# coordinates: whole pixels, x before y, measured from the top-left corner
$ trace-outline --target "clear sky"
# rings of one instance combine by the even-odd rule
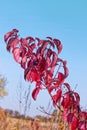
[[[23,79],[23,71],[20,67],[14,60],[11,54],[6,51],[6,46],[3,39],[5,33],[13,29],[14,28],[18,29],[20,31],[19,33],[21,37],[31,36],[35,37],[44,38],[48,36],[53,36],[51,37],[60,39],[63,45],[63,50],[60,56],[62,58],[66,60],[67,60],[67,65],[69,69],[69,75],[67,79],[67,80],[70,84],[73,90],[75,87],[77,83],[79,85],[78,86],[75,91],[76,91],[80,94],[81,100],[81,105],[85,108],[87,108],[87,81],[86,83],[87,77],[87,25],[87,0],[42,0],[44,1],[38,0],[13,0],[15,1],[9,0],[0,0],[0,74],[1,74],[7,78],[8,82],[6,89],[7,90],[9,94],[1,100],[0,101],[1,106],[5,108],[9,108],[15,110],[15,109],[19,110],[17,100],[17,87],[20,82],[20,78],[23,82],[25,89],[27,85]],[[49,99],[49,95],[45,92],[41,92],[36,102],[32,100],[31,110],[29,114],[34,115],[38,113],[38,112],[35,107],[43,106],[47,106]]]

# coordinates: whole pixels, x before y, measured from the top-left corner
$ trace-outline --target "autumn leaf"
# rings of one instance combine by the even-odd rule
[[[61,97],[62,93],[62,90],[60,89],[58,90],[57,90],[56,94],[52,96],[54,106],[56,106],[58,102]]]
[[[33,99],[36,100],[38,94],[41,89],[40,87],[37,87],[33,90],[32,95]]]

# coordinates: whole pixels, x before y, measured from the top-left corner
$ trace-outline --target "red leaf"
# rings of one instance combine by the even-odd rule
[[[38,94],[41,89],[40,87],[37,87],[33,90],[32,95],[33,99],[36,100]]]
[[[58,54],[61,53],[62,49],[62,45],[60,40],[56,39],[53,39],[54,42],[58,50]]]
[[[53,57],[51,65],[52,67],[56,65],[58,60],[58,57],[56,53],[54,51],[53,53]]]
[[[47,68],[50,67],[51,63],[51,59],[47,56],[46,60],[47,66]]]
[[[87,120],[87,112],[83,111],[82,110],[81,115],[85,118],[83,119]]]
[[[64,75],[60,72],[58,72],[58,79],[60,83],[62,80],[64,80]]]
[[[68,110],[66,109],[65,108],[62,114],[62,117],[65,123],[67,120],[67,118]]]
[[[21,51],[20,48],[15,47],[17,48],[13,49],[12,54],[13,52],[13,56],[16,62],[20,63],[21,61],[20,57],[21,59],[20,54]]]
[[[32,52],[36,46],[34,42],[33,44],[32,44],[29,46]]]
[[[61,103],[61,105],[65,108],[63,109],[67,108],[67,110],[70,105],[70,97],[68,93],[65,98],[64,96]]]
[[[35,39],[38,41],[38,46],[39,46],[45,41],[43,40],[42,40],[36,37]]]
[[[48,89],[48,90],[50,93],[55,89],[57,89],[61,84],[62,86],[63,81],[64,83],[64,78],[65,78],[63,74],[60,72],[58,74],[58,78],[51,79],[51,82],[55,82],[55,85],[50,86]]]
[[[33,81],[31,82],[35,81],[36,82],[40,80],[40,78],[39,73],[35,70],[31,70],[27,72],[25,71],[26,76],[25,74],[25,79],[29,80],[27,81]]]
[[[84,121],[80,121],[79,123],[79,127],[77,127],[81,130],[86,130],[86,122]]]
[[[64,84],[67,88],[69,92],[70,90],[70,85],[68,83],[64,83]]]
[[[8,38],[18,33],[18,30],[17,29],[13,29],[12,31],[5,34],[4,37],[5,43],[8,39]]]
[[[42,45],[41,48],[41,55],[45,54],[44,53],[44,51],[49,43],[50,42],[48,42],[45,40],[44,40]]]
[[[20,41],[22,46],[28,47],[28,43],[26,39],[25,38],[21,38]]]
[[[78,127],[78,117],[77,119],[74,115],[72,122],[71,123],[71,130],[76,130]]]
[[[25,69],[26,69],[27,56],[25,55],[26,56],[22,57],[21,62],[21,67]]]
[[[12,48],[13,50],[19,42],[19,39],[15,38],[10,38],[7,44],[7,49],[9,52]]]
[[[74,115],[74,113],[70,113],[67,115],[67,119],[68,123],[71,123]]]
[[[66,78],[68,75],[68,68],[66,67],[67,61],[63,61],[64,70],[65,76]]]
[[[56,94],[52,96],[54,106],[56,106],[58,101],[61,97],[62,93],[62,90],[61,89],[57,90],[57,93]]]
[[[60,72],[58,72],[58,76],[56,84],[59,86],[63,84],[65,78],[64,74],[63,74]]]
[[[52,37],[48,37],[50,36],[46,37],[47,38],[51,40],[52,40]]]
[[[46,67],[46,62],[45,58],[41,58],[43,59],[39,60],[38,68],[40,72],[41,72],[45,71]]]
[[[31,44],[30,43],[35,41],[35,39],[33,37],[29,36],[30,37],[26,37],[26,40],[30,41],[27,43]]]
[[[74,93],[76,100],[76,104],[78,104],[79,106],[80,101],[80,97],[78,93],[74,92]]]
[[[47,45],[49,45],[53,47],[54,47],[53,41],[52,43],[50,40],[43,40],[43,43],[41,47],[41,55],[43,55],[45,50],[47,47]]]

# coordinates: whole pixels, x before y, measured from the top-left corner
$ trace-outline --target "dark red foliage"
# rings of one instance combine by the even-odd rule
[[[68,123],[71,123],[73,119],[74,113],[70,113],[67,115],[67,119]]]
[[[16,62],[19,63],[24,70],[24,78],[29,81],[33,82],[40,82],[41,84],[43,83],[48,90],[50,94],[54,89],[56,90],[60,85],[61,87],[65,79],[68,72],[65,62],[61,59],[58,58],[58,55],[61,51],[62,50],[62,46],[61,42],[57,39],[52,39],[51,37],[47,37],[47,40],[44,40],[37,38],[34,39],[33,37],[19,38],[18,34],[18,30],[14,29],[12,31],[7,33],[4,37],[5,42],[7,43],[7,49],[8,51],[12,51],[13,56]],[[57,66],[58,68],[60,63],[62,64],[64,71],[64,73],[60,72],[57,72],[55,69]],[[58,52],[58,54],[55,51],[56,48]],[[57,74],[54,74],[55,73]]]
[[[33,90],[32,95],[33,99],[36,100],[38,94],[41,89],[40,87],[37,87]]]
[[[78,127],[78,118],[74,116],[73,117],[71,124],[71,130],[76,130]]]
[[[61,97],[62,94],[62,90],[60,89],[58,90],[57,90],[56,94],[52,96],[54,106],[56,106]]]
[[[68,73],[67,62],[58,57],[62,50],[62,45],[60,40],[50,37],[46,37],[48,38],[45,40],[37,38],[32,38],[34,37],[29,36],[25,38],[19,38],[18,32],[20,32],[16,29],[14,29],[10,32],[6,33],[4,37],[4,41],[5,41],[7,46],[6,46],[8,51],[11,52],[12,52],[14,58],[16,62],[20,64],[20,65],[24,70],[24,76],[25,80],[27,80],[31,82],[35,82],[37,84],[36,85],[32,93],[32,96],[34,100],[36,100],[38,93],[45,87],[50,95],[53,101],[53,105],[58,107],[61,111],[62,108],[64,122],[65,121],[69,121],[68,122],[71,128],[71,130],[76,130],[78,127],[79,129],[80,130],[86,130],[87,124],[87,112],[83,111],[81,111],[80,104],[80,98],[79,94],[71,90],[71,88],[69,84],[65,82],[66,77],[67,78],[69,71]]]

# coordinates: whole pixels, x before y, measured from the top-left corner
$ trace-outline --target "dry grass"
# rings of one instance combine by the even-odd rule
[[[41,130],[42,129],[39,123],[35,121],[28,120],[24,119],[20,119],[8,117],[5,118],[2,117],[1,121],[0,119],[0,130]]]
[[[51,119],[45,122],[43,122],[40,120],[32,119],[34,120],[19,118],[21,119],[15,118],[13,118],[8,115],[7,116],[1,108],[0,111],[0,130],[68,130],[65,126],[64,122],[62,121],[60,113],[57,114],[55,119],[55,117],[49,118]]]

